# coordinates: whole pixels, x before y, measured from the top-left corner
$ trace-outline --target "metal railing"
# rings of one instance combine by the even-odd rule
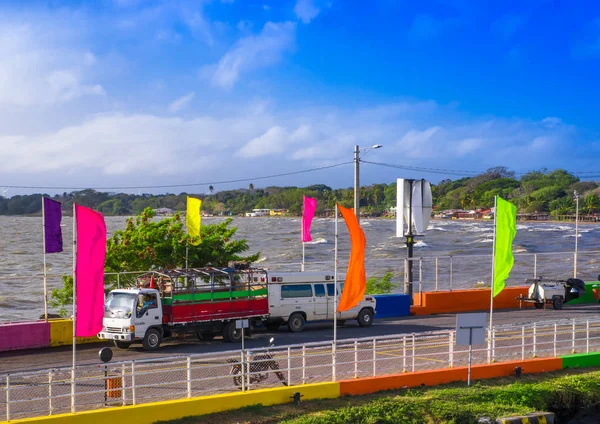
[[[3,386],[0,404],[0,416],[6,420],[101,408],[105,406],[129,405],[278,386],[284,384],[295,386],[310,383],[325,382],[416,371],[467,366],[468,348],[455,346],[455,330],[424,333],[416,333],[378,337],[319,342],[261,349],[157,358],[77,367],[75,371],[70,368],[59,368],[36,372],[25,372],[0,375]],[[556,322],[539,322],[531,324],[494,326],[485,344],[472,346],[473,364],[521,360],[537,357],[555,357],[560,355],[600,351],[600,320],[567,320]]]

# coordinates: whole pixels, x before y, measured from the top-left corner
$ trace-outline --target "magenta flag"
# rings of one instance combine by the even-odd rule
[[[302,242],[307,242],[312,241],[310,230],[311,224],[315,213],[316,207],[316,199],[304,196],[303,197],[303,204],[302,227]]]
[[[76,278],[76,336],[83,337],[96,336],[102,329],[104,294],[104,264],[106,252],[106,226],[102,214],[80,205],[75,205],[77,242],[77,250],[75,274]]]

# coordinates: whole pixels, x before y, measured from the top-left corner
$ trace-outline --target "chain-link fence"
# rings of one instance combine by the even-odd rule
[[[340,340],[336,343],[322,342],[211,354],[168,357],[70,368],[54,369],[38,372],[6,374],[1,376],[3,382],[0,415],[7,420],[102,408],[106,406],[130,405],[287,385],[296,385],[463,366],[468,365],[468,348],[455,345],[456,335],[453,330],[369,338]],[[526,325],[511,325],[495,326],[488,332],[485,345],[473,345],[472,360],[474,364],[509,361],[537,357],[553,357],[574,353],[600,352],[600,320],[566,320],[558,322],[538,322]]]

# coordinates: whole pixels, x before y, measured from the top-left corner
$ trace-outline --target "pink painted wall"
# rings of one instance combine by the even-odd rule
[[[12,323],[0,325],[0,352],[5,351],[24,349],[46,347],[50,346],[50,324],[42,320],[37,322],[32,322]]]

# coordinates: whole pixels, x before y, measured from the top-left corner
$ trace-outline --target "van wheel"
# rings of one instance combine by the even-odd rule
[[[290,331],[293,332],[299,332],[303,330],[305,324],[305,320],[302,314],[298,313],[293,313],[290,317],[287,324]]]
[[[281,322],[279,321],[270,321],[266,323],[265,326],[269,331],[276,331],[280,328],[281,324]]]
[[[562,297],[555,297],[553,301],[553,307],[555,310],[559,310],[562,309],[564,303]]]
[[[114,340],[114,344],[117,348],[122,349],[127,349],[130,347],[131,343],[131,342],[122,341]]]
[[[360,327],[368,327],[372,325],[373,319],[373,313],[371,309],[365,308],[359,312],[357,319],[358,323]]]
[[[235,321],[231,321],[224,326],[223,333],[223,338],[225,342],[233,343],[241,341],[242,335],[241,329],[237,329]]]
[[[152,328],[147,331],[143,340],[143,348],[148,351],[154,350],[158,349],[162,340],[161,336],[158,330]]]

